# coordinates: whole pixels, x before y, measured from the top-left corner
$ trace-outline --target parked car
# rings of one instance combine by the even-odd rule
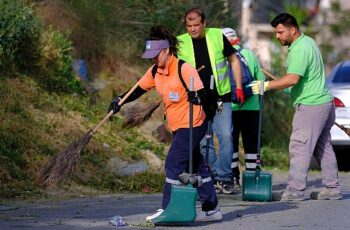
[[[326,82],[332,93],[334,97],[334,101],[336,109],[336,123],[350,129],[350,60],[346,60],[339,63],[335,66],[327,77]],[[350,136],[348,135],[336,125],[334,125],[331,130],[331,136],[332,144],[337,156],[338,164],[339,169],[349,171],[350,169]]]

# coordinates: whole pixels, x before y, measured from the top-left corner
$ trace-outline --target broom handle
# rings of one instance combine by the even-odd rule
[[[339,127],[341,130],[345,131],[347,129],[345,127],[341,125],[336,122],[335,121],[335,125]]]
[[[189,143],[189,173],[192,174],[193,174],[193,103],[191,102],[189,102],[189,134],[190,138]],[[194,89],[194,80],[193,76],[190,76],[190,89],[188,90],[193,91]],[[197,73],[206,67],[203,65],[197,69]]]
[[[107,119],[113,115],[113,110],[111,110],[100,122],[91,132],[91,134],[94,134],[97,130],[98,129],[103,125],[101,124],[104,124]],[[128,92],[119,102],[119,103],[117,104],[122,105],[125,101],[130,95],[137,87],[138,85],[138,81]]]
[[[261,67],[261,71],[265,74],[267,75],[274,80],[277,80],[277,76],[276,78],[273,74],[266,70],[262,68]]]
[[[340,123],[335,122],[335,125],[341,129],[343,131],[350,137],[350,129],[345,127],[345,126],[338,124]]]
[[[197,72],[199,72],[206,67],[203,65],[201,66],[197,69]]]
[[[262,116],[264,104],[264,86],[263,81],[262,79],[260,86],[259,94],[260,98],[260,105],[259,116],[258,133],[257,150],[257,157],[256,164],[257,162],[256,170],[260,170],[261,164],[261,137],[263,117]]]

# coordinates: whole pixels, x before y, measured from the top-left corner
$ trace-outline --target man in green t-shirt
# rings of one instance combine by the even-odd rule
[[[319,48],[313,39],[300,32],[296,19],[291,15],[287,13],[282,13],[272,20],[271,24],[275,29],[275,35],[283,47],[288,45],[287,68],[287,74],[279,79],[271,81],[264,82],[264,90],[291,88],[290,94],[293,105],[295,109],[289,146],[290,161],[288,181],[286,190],[280,194],[274,194],[274,199],[285,201],[290,201],[303,200],[306,186],[308,171],[311,158],[313,154],[319,163],[320,161],[323,177],[322,183],[326,186],[320,191],[314,192],[310,194],[311,199],[320,200],[331,199],[335,200],[342,199],[342,195],[338,175],[338,170],[336,158],[330,140],[330,130],[335,122],[335,110],[333,101],[333,97],[325,84],[325,75],[323,61]],[[258,93],[260,88],[260,82],[255,82],[251,85],[254,93]]]
[[[258,133],[260,104],[259,99],[259,95],[252,95],[251,97],[247,98],[245,103],[242,106],[238,103],[232,103],[232,113],[233,135],[233,143],[234,149],[231,166],[232,168],[235,181],[236,189],[239,189],[240,172],[239,167],[239,137],[241,134],[245,158],[245,171],[256,171],[257,162],[256,164],[257,158],[258,147],[257,149],[259,135]],[[240,47],[240,39],[237,35],[236,31],[230,28],[222,28],[223,33],[227,38],[233,47],[244,57],[247,62],[249,70],[256,81],[257,80],[265,80],[265,77],[262,71],[258,60],[254,52],[249,49]]]

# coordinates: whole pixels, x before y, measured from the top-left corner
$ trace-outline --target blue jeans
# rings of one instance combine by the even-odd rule
[[[226,102],[228,103],[223,103],[223,109],[221,112],[217,112],[213,120],[212,129],[211,133],[215,133],[218,139],[219,147],[219,153],[217,158],[215,151],[213,140],[213,135],[209,142],[209,148],[208,163],[211,169],[211,173],[215,180],[222,181],[232,181],[232,171],[231,166],[233,151],[233,144],[232,129],[233,131],[232,122],[232,115],[231,102]],[[205,160],[207,141],[205,136],[201,141],[201,154]]]

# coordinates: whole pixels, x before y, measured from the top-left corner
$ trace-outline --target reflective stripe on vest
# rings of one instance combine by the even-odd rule
[[[229,93],[231,90],[231,88],[226,59],[223,54],[224,45],[223,44],[223,35],[221,29],[211,28],[206,28],[205,33],[206,41],[208,49],[209,57],[214,77],[217,90],[219,95],[223,95]],[[195,58],[193,48],[192,39],[188,33],[186,33],[177,37],[179,41],[179,48],[178,57],[183,60],[189,63],[196,68],[195,62]]]

